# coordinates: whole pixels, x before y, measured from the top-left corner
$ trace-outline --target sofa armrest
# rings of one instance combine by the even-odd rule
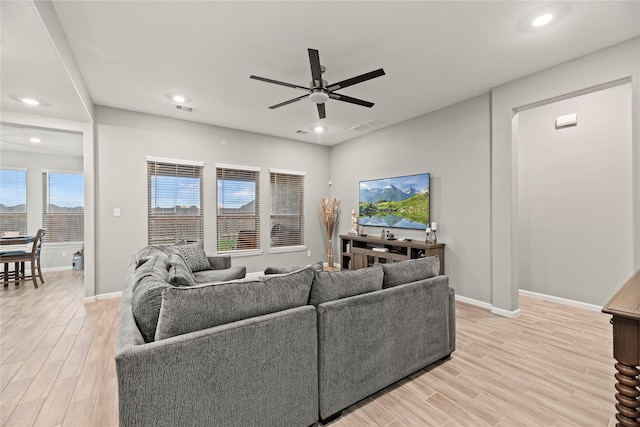
[[[207,256],[212,269],[217,270],[226,269],[231,267],[231,259],[230,255],[217,255],[213,256]]]
[[[303,306],[140,345],[135,345],[136,340],[124,335],[115,356],[118,385],[120,427],[151,425],[157,427],[189,424],[195,426],[235,426],[310,425],[317,421],[318,407],[316,309],[311,306]]]

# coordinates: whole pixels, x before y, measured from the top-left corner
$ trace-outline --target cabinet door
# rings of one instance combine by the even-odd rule
[[[367,256],[364,252],[353,249],[352,250],[352,269],[356,270],[358,269],[365,268],[367,265]]]

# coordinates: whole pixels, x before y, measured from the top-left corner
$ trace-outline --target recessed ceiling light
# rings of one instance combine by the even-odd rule
[[[546,14],[538,17],[532,22],[533,27],[538,27],[543,26],[549,23],[553,18],[554,17],[550,14]]]
[[[20,98],[20,100],[24,103],[29,105],[36,106],[40,104],[39,101],[36,100],[32,98]]]
[[[41,139],[37,137],[32,137],[31,139],[30,137],[30,142],[36,143],[40,143],[41,141]]]
[[[325,131],[327,129],[323,126],[315,126],[314,128],[314,132],[317,133],[321,133]]]
[[[180,95],[174,95],[172,99],[176,102],[179,103],[183,103],[187,100],[186,99],[184,96]]]

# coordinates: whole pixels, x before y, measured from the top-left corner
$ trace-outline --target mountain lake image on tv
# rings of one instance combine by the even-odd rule
[[[425,230],[430,221],[430,173],[412,175],[365,181],[361,181],[359,185],[359,225]]]

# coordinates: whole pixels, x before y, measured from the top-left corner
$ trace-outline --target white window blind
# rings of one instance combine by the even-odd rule
[[[44,237],[43,242],[82,242],[84,238],[84,177],[82,173],[68,172],[43,172],[43,226],[47,231]]]
[[[270,187],[271,191],[270,228],[271,248],[304,245],[304,176],[301,174],[290,174],[270,171]]]
[[[197,241],[203,239],[203,210],[202,206],[203,186],[203,165],[170,163],[164,161],[147,159],[148,183],[148,244],[157,244],[176,243],[180,241]]]
[[[217,166],[216,170],[217,182],[217,246],[219,252],[246,250],[256,250],[260,248],[259,186],[259,170]]]
[[[10,231],[16,231],[23,235],[27,233],[26,189],[26,170],[2,169],[0,171],[0,235],[5,232]]]

